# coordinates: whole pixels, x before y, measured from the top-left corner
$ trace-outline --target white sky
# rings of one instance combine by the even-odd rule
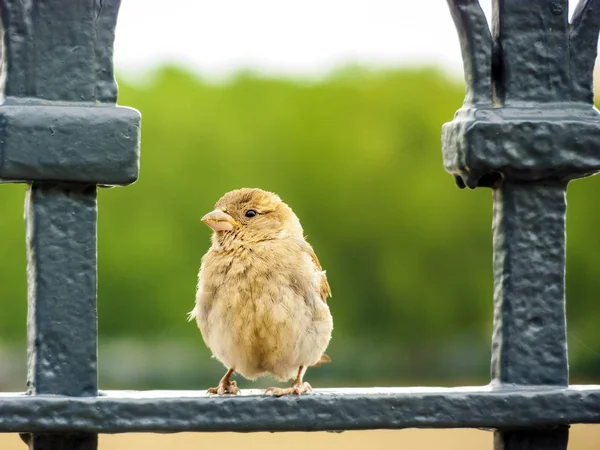
[[[209,77],[222,77],[242,68],[250,68],[273,74],[287,74],[319,76],[344,63],[357,62],[375,66],[390,66],[424,64],[436,64],[460,73],[462,65],[458,40],[445,0],[126,0],[122,0],[115,44],[116,67],[119,72],[134,74],[165,62],[176,62],[192,68]],[[491,10],[491,0],[480,0],[488,18]],[[571,0],[571,11],[577,1]]]

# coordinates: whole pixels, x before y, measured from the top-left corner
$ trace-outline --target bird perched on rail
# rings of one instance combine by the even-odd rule
[[[331,338],[333,322],[326,300],[332,294],[326,276],[313,249],[305,239],[300,221],[290,207],[275,194],[258,189],[243,188],[226,193],[216,204],[213,211],[203,216],[202,221],[213,230],[212,245],[203,257],[199,274],[195,308],[190,313],[190,320],[195,319],[206,344],[213,354],[228,370],[217,387],[209,389],[209,394],[239,394],[238,384],[230,379],[235,372],[250,380],[267,375],[283,381],[295,378],[289,388],[268,388],[265,393],[272,395],[300,394],[310,391],[312,386],[302,380],[307,368],[331,360],[324,353]]]

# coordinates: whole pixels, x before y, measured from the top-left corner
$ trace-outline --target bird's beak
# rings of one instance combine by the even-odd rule
[[[201,220],[208,226],[215,231],[229,231],[233,230],[234,226],[238,224],[233,217],[223,211],[219,209],[215,209],[215,210],[203,216]]]

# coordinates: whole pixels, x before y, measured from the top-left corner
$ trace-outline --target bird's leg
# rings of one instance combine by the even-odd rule
[[[235,370],[234,368],[230,368],[220,381],[218,386],[213,388],[209,388],[206,392],[210,394],[225,395],[229,394],[234,395],[238,395],[240,390],[238,387],[236,381],[231,381],[231,378]]]
[[[297,376],[290,387],[286,388],[271,387],[266,390],[265,394],[277,396],[278,397],[284,395],[298,395],[312,391],[312,388],[308,382],[303,382],[303,377],[306,371],[306,366],[300,366]]]

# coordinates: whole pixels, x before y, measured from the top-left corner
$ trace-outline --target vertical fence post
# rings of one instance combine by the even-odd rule
[[[28,339],[29,343],[28,374],[28,386],[33,395],[56,394],[72,396],[97,396],[97,359],[96,278],[96,186],[61,186],[35,182],[29,189],[26,202],[27,243],[28,257]],[[62,448],[87,450],[97,448],[97,436],[52,436],[34,435],[29,447],[36,450]]]
[[[119,0],[48,0],[40,1],[0,0],[0,14],[4,33],[2,62],[6,75],[3,86],[5,100],[0,109],[0,181],[5,182],[30,182],[25,209],[27,236],[28,270],[28,386],[30,395],[97,396],[97,322],[96,299],[97,275],[96,231],[97,219],[97,185],[125,185],[137,180],[139,164],[140,117],[136,110],[116,107],[117,88],[113,73],[112,52]],[[23,437],[34,450],[64,449],[92,450],[97,448],[97,434],[36,434]]]
[[[581,0],[572,23],[568,23],[568,0],[494,0],[491,35],[478,0],[447,0],[460,37],[467,86],[464,106],[457,112],[454,121],[443,126],[443,151],[446,170],[455,176],[459,187],[489,187],[493,188],[494,310],[494,329],[492,341],[492,378],[497,389],[536,385],[568,387],[568,371],[565,306],[565,224],[567,183],[574,178],[584,177],[600,171],[600,116],[593,106],[592,73],[596,51],[600,14],[597,0]],[[494,441],[496,450],[541,449],[565,450],[568,442],[568,426],[559,424],[554,428],[523,431],[501,429],[496,432]]]
[[[513,183],[506,181],[494,189],[493,237],[494,259],[494,327],[492,341],[492,378],[499,388],[514,385],[549,385],[568,386],[568,372],[565,305],[565,237],[566,183],[548,184]],[[568,439],[568,428],[564,427],[550,432],[546,430],[522,432],[503,430],[495,433],[495,446],[497,450],[535,449],[566,450]]]

